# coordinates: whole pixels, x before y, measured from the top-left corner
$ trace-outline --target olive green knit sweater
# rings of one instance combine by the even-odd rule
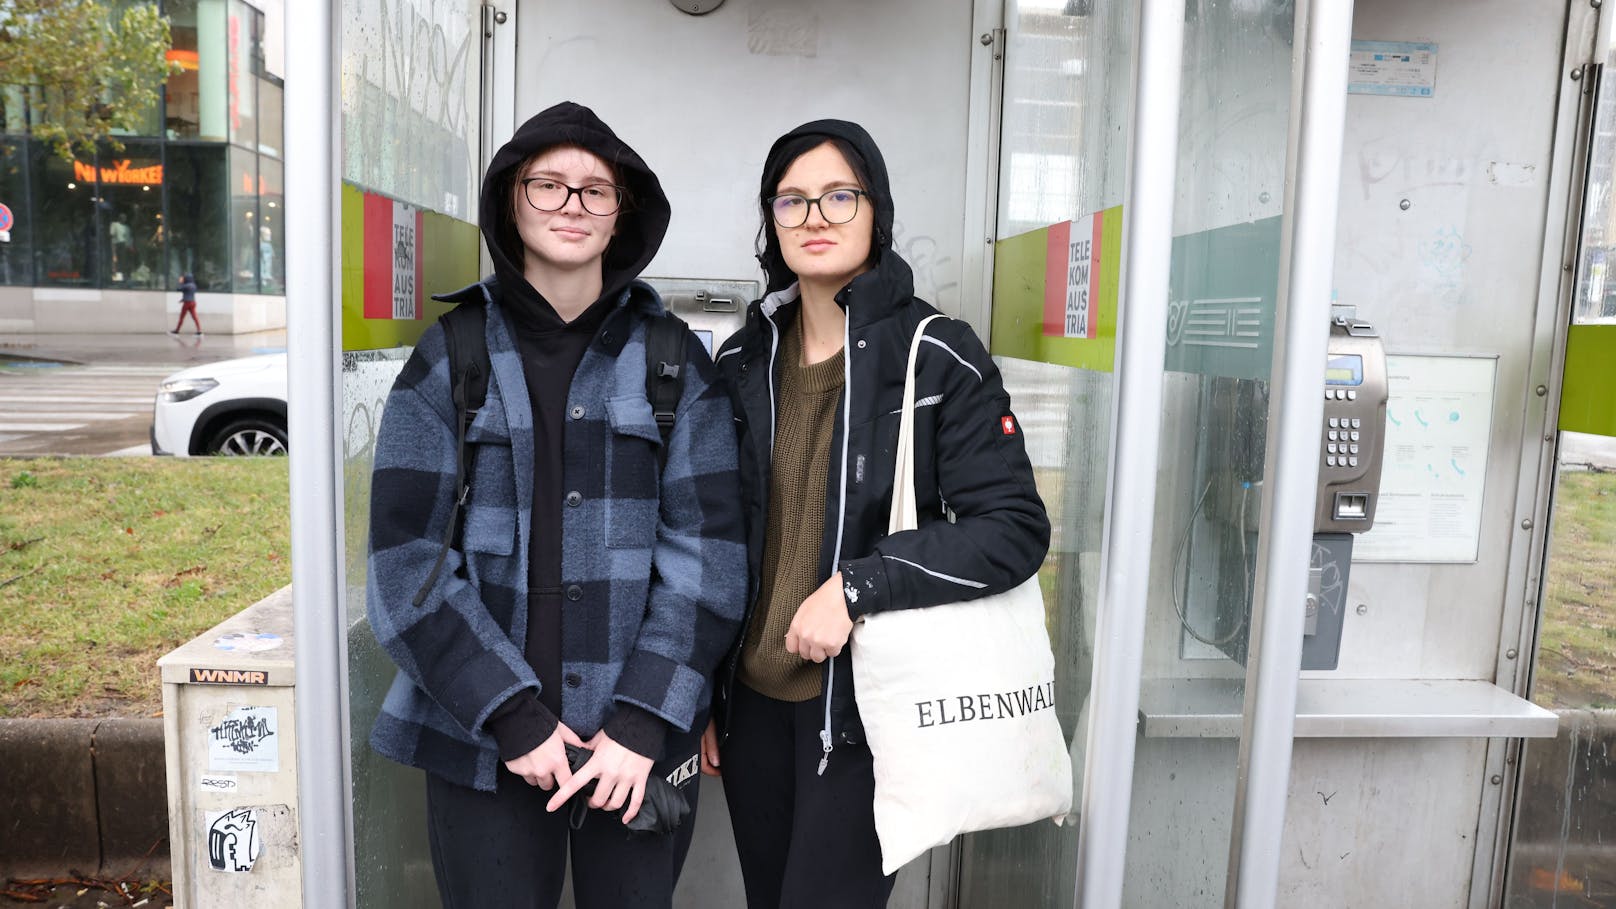
[[[844,381],[844,351],[811,366],[802,366],[801,318],[786,330],[779,353],[780,375],[769,500],[757,612],[750,622],[739,669],[740,680],[758,692],[780,700],[798,703],[821,694],[823,668],[785,650],[785,636],[800,604],[823,583],[817,574],[823,537],[828,470],[836,409]]]

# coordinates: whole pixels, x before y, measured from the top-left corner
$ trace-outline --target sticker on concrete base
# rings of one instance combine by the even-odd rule
[[[239,788],[239,783],[237,778],[234,774],[220,773],[209,774],[205,773],[200,776],[199,787],[202,791],[223,793],[234,792]]]
[[[208,729],[208,771],[224,771],[278,772],[278,709],[270,706],[244,706],[231,709],[225,718]]]
[[[261,847],[261,836],[259,828],[259,811],[255,808],[239,808],[224,812],[204,812],[207,829],[207,850],[210,867],[215,870],[232,873],[250,872],[258,857]]]
[[[194,684],[245,685],[267,686],[269,681],[268,672],[264,670],[247,670],[208,668],[191,668],[189,672],[189,681]]]
[[[213,644],[218,649],[233,652],[262,652],[275,649],[281,646],[283,642],[281,636],[270,633],[246,632],[232,632],[219,636]]]

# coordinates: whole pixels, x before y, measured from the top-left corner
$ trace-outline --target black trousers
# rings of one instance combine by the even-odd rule
[[[749,909],[803,909],[885,907],[895,879],[881,874],[881,855],[873,818],[874,777],[871,753],[866,745],[837,744],[823,776],[817,773],[822,751],[819,735],[824,717],[821,697],[795,704],[767,697],[738,682],[734,685],[727,739],[722,747],[720,767],[743,875]]]
[[[550,813],[544,809],[553,792],[532,786],[500,766],[495,793],[464,788],[427,773],[427,808],[430,849],[439,892],[444,909],[554,909],[561,897],[570,844],[573,894],[578,909],[639,909],[671,906],[673,889],[688,850],[694,828],[700,775],[696,764],[700,734],[707,722],[704,714],[691,733],[670,730],[662,757],[651,773],[678,783],[693,812],[673,834],[655,835],[629,831],[617,817],[591,810],[578,830],[570,828],[571,804]]]

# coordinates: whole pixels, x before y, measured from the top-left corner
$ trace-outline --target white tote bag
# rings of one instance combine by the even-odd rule
[[[851,632],[856,701],[874,758],[875,788],[874,818],[882,852],[883,872],[889,874],[932,847],[945,844],[959,833],[1020,825],[1048,818],[1060,823],[1072,807],[1071,759],[1054,710],[1054,660],[1046,631],[1043,599],[1036,575],[1008,592],[968,601],[868,615]],[[915,367],[923,332],[932,315],[918,326],[910,352],[897,451],[889,534],[917,528],[913,472]]]

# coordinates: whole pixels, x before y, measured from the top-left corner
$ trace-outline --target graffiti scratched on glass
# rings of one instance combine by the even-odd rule
[[[373,191],[452,216],[468,218],[475,195],[479,117],[479,5],[465,0],[349,0],[343,35],[342,101],[345,179]]]

